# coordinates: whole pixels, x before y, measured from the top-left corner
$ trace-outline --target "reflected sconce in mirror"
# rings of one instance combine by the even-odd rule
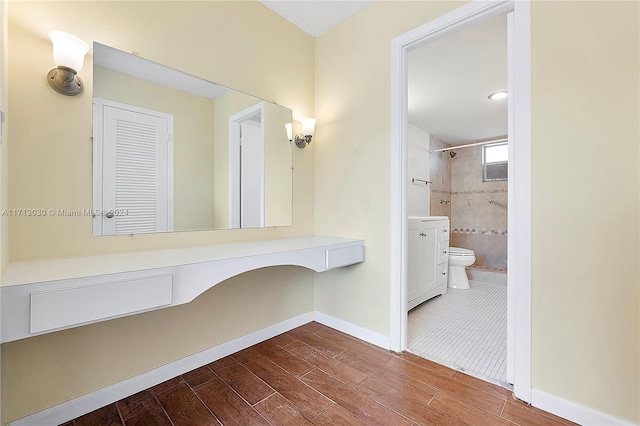
[[[298,148],[303,148],[307,145],[311,143],[312,138],[314,134],[316,119],[314,118],[301,118],[302,129],[302,133],[295,134],[295,143]],[[287,132],[287,136],[290,142],[293,142],[292,123],[286,123],[285,126]]]
[[[292,124],[294,123],[286,123],[285,126],[287,137],[287,138],[291,144],[293,138],[292,135]]]
[[[49,33],[53,46],[53,53],[54,61],[57,66],[48,73],[48,81],[50,86],[58,93],[68,96],[74,96],[79,94],[82,90],[82,81],[76,74],[82,69],[85,56],[89,49],[89,45],[79,38],[70,34],[59,31],[52,31]]]

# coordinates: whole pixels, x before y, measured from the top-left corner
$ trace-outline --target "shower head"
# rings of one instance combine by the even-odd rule
[[[449,151],[449,154],[451,158],[454,158],[457,154],[457,153],[453,151]]]

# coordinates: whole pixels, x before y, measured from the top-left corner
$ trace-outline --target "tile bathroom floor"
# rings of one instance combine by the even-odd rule
[[[474,281],[470,281],[471,289],[448,289],[447,293],[423,303],[410,311],[408,317],[408,350],[415,354],[451,367],[489,380],[497,383],[506,384],[507,286],[502,284]]]
[[[405,352],[398,354],[376,347],[315,322],[307,324],[148,389],[69,422],[64,425],[175,425],[393,425],[563,425],[572,423],[515,400],[508,390]]]

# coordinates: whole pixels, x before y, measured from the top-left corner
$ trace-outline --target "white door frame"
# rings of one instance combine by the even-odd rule
[[[407,205],[406,201],[407,183],[407,152],[406,141],[408,117],[407,110],[407,52],[490,17],[513,11],[509,21],[509,161],[508,282],[509,291],[508,312],[508,332],[514,337],[509,341],[508,362],[512,363],[513,384],[515,396],[527,402],[531,400],[531,178],[531,33],[529,0],[508,0],[486,1],[476,0],[392,40],[391,98],[391,156],[390,269],[390,333],[391,349],[395,351],[405,350],[407,346],[407,302],[406,298],[407,278]]]

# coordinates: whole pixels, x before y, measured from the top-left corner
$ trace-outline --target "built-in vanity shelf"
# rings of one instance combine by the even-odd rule
[[[318,272],[364,262],[364,241],[333,237],[309,236],[284,239],[147,252],[108,255],[89,257],[10,263],[2,278],[1,293],[1,343],[152,310],[188,303],[213,286],[233,276],[262,267],[285,265],[302,266]]]

